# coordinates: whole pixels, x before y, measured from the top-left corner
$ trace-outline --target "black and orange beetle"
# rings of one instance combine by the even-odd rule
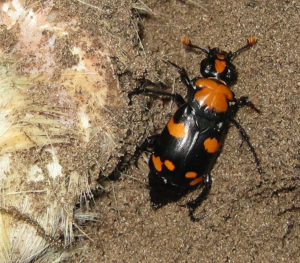
[[[160,134],[149,137],[136,151],[136,156],[150,148],[152,153],[149,162],[150,171],[149,176],[150,197],[153,208],[158,208],[169,202],[176,201],[190,191],[203,185],[203,189],[197,198],[187,203],[190,217],[194,222],[201,219],[194,217],[194,212],[206,196],[211,188],[211,179],[210,172],[219,154],[222,143],[231,123],[238,128],[243,139],[248,144],[259,170],[261,173],[260,162],[246,132],[234,118],[239,108],[247,106],[259,112],[247,97],[235,98],[233,93],[229,87],[237,81],[237,72],[235,67],[232,63],[233,59],[243,51],[254,45],[257,41],[257,37],[250,37],[246,45],[234,52],[227,53],[216,48],[206,50],[194,45],[187,39],[181,42],[188,47],[204,52],[207,56],[201,63],[201,73],[203,77],[197,77],[190,81],[185,69],[169,61],[165,61],[177,69],[183,82],[187,88],[187,102],[178,94],[172,94],[167,92],[148,89],[146,85],[156,85],[149,81],[144,81],[142,85],[129,94],[130,102],[133,95],[144,93],[151,93],[173,97],[179,106],[179,108]]]

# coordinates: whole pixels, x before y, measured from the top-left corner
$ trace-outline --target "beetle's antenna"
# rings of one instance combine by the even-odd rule
[[[209,51],[198,46],[192,44],[190,39],[186,38],[182,38],[184,39],[181,39],[181,43],[186,46],[191,48],[198,49],[205,53],[206,54],[210,53],[209,52]]]
[[[232,60],[237,56],[243,51],[251,47],[257,43],[257,37],[254,36],[247,39],[247,44],[229,55],[230,60]]]

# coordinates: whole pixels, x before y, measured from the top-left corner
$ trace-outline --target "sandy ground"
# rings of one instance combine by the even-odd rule
[[[135,87],[131,78],[144,76],[154,81],[162,80],[170,86],[170,90],[185,95],[185,89],[174,69],[163,63],[161,59],[168,59],[185,67],[191,77],[199,75],[199,62],[205,55],[187,52],[180,43],[181,37],[187,37],[201,47],[219,47],[227,51],[234,50],[243,45],[248,37],[255,35],[260,39],[255,47],[239,56],[235,61],[239,74],[239,79],[233,90],[237,97],[247,95],[263,113],[259,115],[243,108],[238,114],[237,119],[247,131],[262,163],[264,173],[260,175],[257,171],[251,154],[245,144],[239,147],[241,141],[238,131],[234,128],[230,129],[222,152],[212,172],[213,184],[211,192],[196,214],[205,216],[201,222],[191,223],[185,207],[180,206],[198,193],[193,193],[176,203],[170,204],[156,211],[151,210],[147,185],[148,168],[147,164],[148,156],[144,155],[139,161],[139,168],[131,167],[121,175],[120,180],[104,184],[108,192],[88,205],[101,216],[94,222],[78,223],[89,239],[79,231],[75,249],[71,251],[72,257],[65,262],[298,262],[300,256],[299,247],[300,223],[299,170],[300,140],[299,126],[300,80],[299,75],[300,59],[300,6],[299,1],[262,1],[246,0],[236,1],[220,0],[186,1],[175,0],[113,1],[113,7],[93,1],[83,0],[94,7],[75,0],[70,7],[67,1],[58,1],[57,7],[65,8],[74,15],[79,11],[87,30],[94,31],[102,18],[106,23],[106,30],[113,39],[111,47],[115,56],[121,84],[127,92]],[[161,130],[176,107],[173,102],[141,96],[134,99],[134,105],[128,109],[134,111],[136,105],[144,105],[143,115],[136,113],[131,122],[140,123],[139,130],[134,130],[137,145],[149,135],[157,133]],[[124,38],[116,45],[119,36]],[[90,17],[89,13],[102,15]],[[128,59],[120,59],[121,54]]]

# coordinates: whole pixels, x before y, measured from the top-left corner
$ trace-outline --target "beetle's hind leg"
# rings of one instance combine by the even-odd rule
[[[194,213],[196,209],[205,199],[209,192],[211,188],[211,184],[212,184],[210,173],[205,176],[204,186],[201,193],[199,195],[196,199],[187,203],[187,205],[189,209],[189,215],[191,220],[195,222],[198,221],[202,220],[204,216],[198,218],[194,216]]]
[[[130,106],[132,103],[132,97],[136,95],[145,94],[152,94],[166,96],[170,97],[174,99],[176,103],[179,107],[185,103],[185,101],[183,97],[179,94],[178,93],[174,93],[166,92],[162,90],[153,90],[146,87],[151,86],[157,87],[164,88],[168,87],[164,84],[165,83],[159,82],[156,83],[144,78],[139,80],[140,83],[134,90],[129,93],[128,92],[129,104]]]

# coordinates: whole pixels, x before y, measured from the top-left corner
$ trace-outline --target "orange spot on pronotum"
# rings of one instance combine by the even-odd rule
[[[220,145],[217,139],[215,138],[207,138],[204,142],[204,146],[206,151],[210,153],[215,153],[219,149]]]
[[[170,135],[176,138],[184,138],[186,136],[186,132],[184,123],[175,123],[173,118],[168,122],[167,127],[168,130]]]
[[[162,166],[163,164],[159,156],[156,157],[155,155],[152,155],[152,161],[155,169],[159,172],[163,171],[162,170]]]
[[[221,73],[225,70],[226,66],[226,61],[217,59],[215,61],[215,68],[218,73]]]
[[[190,171],[185,173],[185,178],[196,178],[197,177],[197,173],[193,171]]]
[[[191,187],[192,186],[193,186],[203,181],[205,179],[201,176],[199,177],[198,177],[193,180],[189,183]]]
[[[228,100],[232,100],[233,98],[233,94],[229,88],[225,85],[215,81],[211,79],[205,79],[201,78],[196,81],[195,85],[201,89],[196,92],[194,96],[194,99],[198,101],[201,105],[202,106],[206,105],[210,110],[214,109],[217,113],[226,112],[228,108]]]
[[[165,159],[164,164],[167,168],[168,170],[173,171],[175,169],[175,165],[173,164],[174,163],[168,160],[166,160]]]

